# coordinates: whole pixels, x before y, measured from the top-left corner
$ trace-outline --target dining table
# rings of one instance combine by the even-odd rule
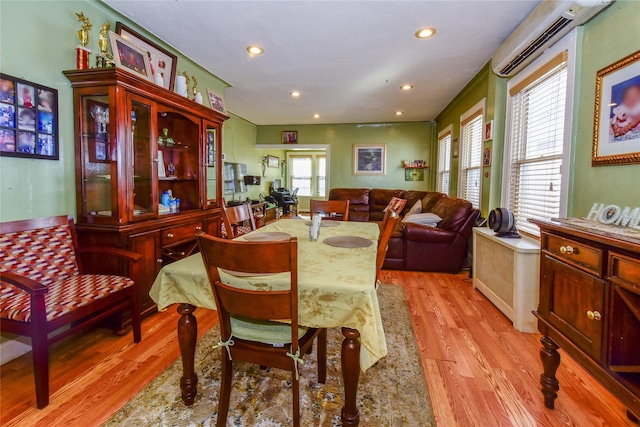
[[[387,354],[387,349],[376,290],[376,258],[379,227],[376,223],[327,221],[321,224],[318,240],[311,240],[309,222],[301,219],[282,219],[235,239],[268,241],[273,236],[296,237],[298,241],[298,261],[299,325],[317,328],[341,328],[343,339],[341,351],[341,363],[344,391],[344,405],[341,412],[342,426],[358,426],[359,412],[356,400],[360,371],[364,372]],[[181,315],[178,324],[178,338],[183,364],[183,374],[180,381],[183,402],[188,406],[193,404],[196,396],[198,379],[194,369],[194,359],[197,335],[197,320],[194,314],[197,308],[216,309],[215,301],[201,254],[198,253],[162,267],[150,290],[150,295],[160,311],[178,303],[177,311]],[[280,274],[249,277],[220,270],[222,282],[248,289],[283,289],[289,286],[289,274]]]

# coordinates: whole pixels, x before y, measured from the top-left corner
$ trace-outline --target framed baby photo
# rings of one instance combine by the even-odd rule
[[[619,165],[640,163],[640,50],[598,71],[596,78],[596,84],[592,154],[592,166],[602,166]]]
[[[116,67],[126,70],[145,79],[153,81],[149,61],[149,57],[145,51],[133,43],[124,39],[112,31],[109,34],[113,53],[113,57]]]
[[[59,159],[58,102],[58,90],[49,87],[0,73],[0,155],[4,156],[56,160]]]

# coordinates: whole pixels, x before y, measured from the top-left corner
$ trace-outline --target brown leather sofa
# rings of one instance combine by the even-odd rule
[[[462,199],[451,198],[442,193],[435,192],[353,188],[337,188],[330,191],[329,200],[350,200],[349,221],[382,221],[384,215],[383,211],[393,197],[407,198],[407,203],[402,213],[403,218],[418,200],[422,200],[422,212],[432,212],[442,218],[436,227],[410,223],[399,223],[390,241],[387,255],[385,259],[384,268],[423,271],[437,271],[456,272],[460,271],[468,251],[468,244],[475,222],[479,215],[479,211],[473,208],[470,202]]]

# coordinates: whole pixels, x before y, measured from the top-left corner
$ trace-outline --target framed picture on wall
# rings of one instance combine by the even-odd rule
[[[284,144],[297,144],[298,142],[298,132],[296,131],[283,131],[282,134],[282,141],[280,141]]]
[[[58,160],[59,156],[58,111],[58,90],[4,74],[0,74],[0,155],[4,156]]]
[[[225,105],[224,100],[220,95],[208,88],[207,87],[208,98],[209,96],[210,104],[212,109],[221,113],[226,114],[226,109]]]
[[[492,140],[493,136],[493,120],[489,121],[484,123],[484,141]]]
[[[452,140],[452,157],[454,158],[458,158],[459,154],[459,142],[458,138],[456,138]]]
[[[153,42],[127,26],[120,22],[116,22],[116,30],[117,34],[124,39],[134,44],[146,52],[149,62],[151,74],[151,79],[155,81],[156,75],[161,74],[163,81],[163,87],[173,91],[176,73],[177,63],[177,56]]]
[[[146,52],[133,43],[122,38],[112,31],[109,32],[114,60],[116,67],[124,69],[148,80],[153,80],[148,56]]]
[[[386,175],[386,144],[381,144],[367,145],[361,144],[353,144],[353,175]]]
[[[640,163],[640,50],[600,70],[596,76],[596,84],[592,154],[592,166],[618,165]]]
[[[271,168],[279,168],[280,166],[280,160],[279,158],[275,156],[267,155],[266,158],[267,166]]]

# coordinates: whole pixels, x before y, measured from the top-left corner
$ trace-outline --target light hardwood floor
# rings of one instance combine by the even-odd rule
[[[626,409],[565,354],[558,372],[561,388],[555,411],[544,407],[538,383],[541,366],[538,358],[539,336],[515,331],[508,320],[494,306],[472,287],[466,273],[456,275],[391,271],[383,271],[382,282],[404,286],[406,292],[438,426],[577,426],[636,426],[625,418]],[[130,334],[119,338],[103,328],[72,337],[55,345],[51,353],[51,404],[43,410],[36,410],[30,354],[1,366],[0,426],[98,426],[179,356],[176,333],[177,316],[174,307],[143,320],[143,342],[133,346]],[[217,322],[215,312],[198,309],[199,336]]]

